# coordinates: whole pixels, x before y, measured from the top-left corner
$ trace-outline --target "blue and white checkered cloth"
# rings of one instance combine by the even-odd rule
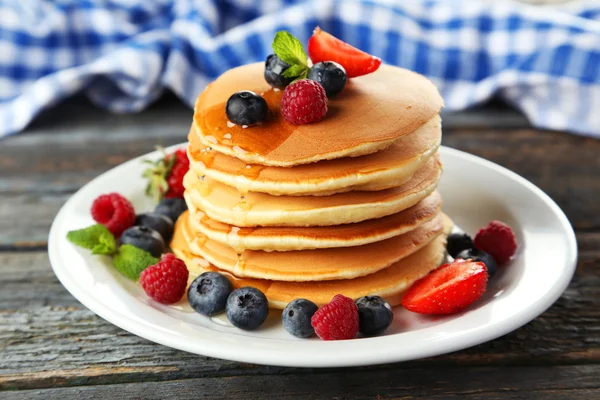
[[[57,0],[3,0],[0,4],[0,137],[22,130],[41,110],[77,92],[82,92],[100,107],[119,113],[139,111],[159,97],[165,88],[171,89],[190,106],[207,83],[226,70],[241,64],[262,60],[271,52],[271,44],[275,31],[286,29],[306,43],[316,25],[355,46],[382,58],[385,62],[414,70],[428,76],[439,88],[446,101],[446,109],[457,110],[482,102],[496,94],[524,112],[534,125],[541,128],[564,130],[600,137],[600,6],[597,1],[579,1],[552,8],[537,8],[512,2],[464,0],[411,1],[273,0]]]

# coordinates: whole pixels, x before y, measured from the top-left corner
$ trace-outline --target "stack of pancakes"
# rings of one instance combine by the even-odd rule
[[[271,307],[282,308],[294,298],[307,298],[319,305],[329,302],[334,295],[340,293],[352,298],[378,294],[396,306],[410,284],[440,264],[445,251],[445,242],[451,223],[441,212],[441,199],[436,189],[442,171],[437,151],[441,140],[441,123],[439,115],[443,102],[436,88],[424,77],[403,69],[383,65],[376,73],[350,80],[342,93],[330,100],[327,116],[320,122],[298,126],[284,122],[280,112],[281,91],[272,89],[263,79],[263,64],[252,64],[231,70],[217,79],[199,96],[189,137],[190,170],[184,179],[185,195],[189,210],[178,219],[171,247],[175,254],[184,260],[193,275],[206,271],[219,271],[230,277],[235,286],[252,286],[264,291]],[[239,90],[251,90],[263,96],[269,105],[270,116],[262,125],[250,127],[233,125],[226,117],[225,104],[230,95]]]

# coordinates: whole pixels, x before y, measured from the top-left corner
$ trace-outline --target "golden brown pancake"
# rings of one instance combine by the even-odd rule
[[[361,246],[278,252],[279,251],[246,250],[239,254],[229,246],[209,239],[204,235],[194,231],[189,223],[188,214],[184,214],[182,228],[191,253],[202,257],[214,265],[239,277],[247,277],[283,281],[316,281],[340,279],[349,279],[370,274],[386,267],[418,250],[443,232],[443,220],[441,215],[404,234],[380,241]]]
[[[248,164],[242,160],[220,153],[208,146],[203,145],[193,130],[189,135],[188,155],[191,167],[200,175],[205,175],[210,178],[243,191],[262,192],[275,195],[327,195],[356,190],[383,190],[403,184],[437,151],[441,141],[441,124],[439,116],[436,116],[415,131],[400,138],[384,150],[372,154],[359,157],[348,157],[289,167],[277,167],[254,164]]]
[[[281,91],[271,89],[264,79],[264,63],[255,63],[232,69],[226,72],[206,87],[196,101],[193,125],[202,143],[222,153],[241,159],[247,163],[277,166],[291,166],[329,159],[369,154],[387,147],[397,139],[416,130],[440,112],[443,102],[435,86],[423,76],[408,70],[386,65],[382,65],[376,72],[349,80],[344,90],[329,102],[327,115],[321,122],[302,125],[293,125],[284,120],[280,112]],[[246,128],[232,124],[225,114],[225,103],[232,94],[241,90],[251,90],[263,96],[269,105],[270,115],[262,125]]]
[[[316,282],[283,282],[260,279],[240,278],[219,269],[212,265],[202,258],[192,254],[184,237],[182,226],[186,218],[180,218],[176,224],[171,246],[176,256],[185,261],[192,277],[207,271],[215,271],[223,273],[230,279],[235,287],[250,286],[261,290],[267,297],[271,308],[283,309],[291,301],[297,298],[306,298],[321,306],[327,303],[337,294],[343,294],[354,299],[367,295],[378,295],[383,297],[393,306],[398,305],[406,289],[414,282],[438,266],[444,260],[446,237],[452,227],[452,223],[449,218],[445,217],[444,222],[444,233],[418,251],[384,269],[369,275],[353,279],[347,279]]]
[[[409,232],[426,222],[431,221],[439,213],[442,201],[439,193],[435,192],[410,208],[388,216],[345,225],[306,227],[262,227],[242,228],[222,223],[211,219],[201,210],[191,210],[189,222],[192,230],[203,234],[210,239],[231,247],[239,254],[246,249],[255,250],[278,251],[302,250],[322,248],[349,247],[363,245],[383,240]]]
[[[438,156],[430,158],[424,166],[416,172],[410,180],[401,186],[381,191],[359,191],[340,193],[328,196],[275,196],[263,193],[253,192],[242,194],[234,188],[207,178],[202,181],[192,169],[184,177],[185,195],[190,209],[201,209],[212,219],[239,227],[266,226],[324,226],[351,223],[382,217],[407,209],[426,197],[434,191],[441,174],[441,166]]]

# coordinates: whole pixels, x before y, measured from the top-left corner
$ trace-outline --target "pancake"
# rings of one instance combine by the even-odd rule
[[[267,296],[270,308],[283,309],[291,301],[297,298],[306,298],[321,306],[329,302],[335,294],[340,293],[354,299],[367,295],[378,295],[383,297],[393,306],[398,305],[404,293],[412,283],[424,276],[444,261],[446,237],[452,227],[450,219],[444,216],[444,234],[440,235],[420,250],[382,270],[372,274],[358,278],[317,282],[282,282],[260,279],[240,278],[220,270],[203,259],[192,254],[185,239],[182,226],[185,222],[185,218],[180,218],[176,224],[171,247],[176,256],[185,261],[192,278],[206,271],[215,271],[223,273],[229,277],[235,287],[251,286],[260,290]]]
[[[415,131],[398,139],[386,149],[369,155],[328,160],[292,167],[278,167],[249,164],[237,158],[220,153],[210,147],[203,145],[197,135],[192,131],[189,135],[188,155],[191,167],[200,175],[205,175],[210,178],[243,191],[262,192],[275,195],[327,195],[350,191],[373,190],[382,190],[401,185],[410,179],[415,172],[437,151],[441,141],[441,120],[436,116]]]
[[[185,195],[190,209],[201,209],[212,219],[239,227],[268,226],[325,226],[359,222],[369,219],[378,218],[404,210],[416,204],[434,191],[441,174],[441,166],[438,155],[429,159],[423,168],[419,169],[409,181],[399,187],[378,191],[359,191],[340,193],[329,196],[273,196],[265,193],[251,192],[243,195],[236,189],[205,177],[203,180],[199,179],[195,171],[191,170],[184,177]]]
[[[439,212],[442,203],[440,194],[435,192],[410,208],[394,214],[384,217],[351,224],[315,227],[264,227],[242,228],[222,223],[211,219],[201,210],[191,211],[189,221],[192,231],[201,233],[210,239],[229,246],[239,253],[247,249],[254,250],[277,251],[304,250],[322,248],[345,247],[359,246],[383,240],[406,233],[435,218]]]
[[[276,252],[257,250],[246,250],[239,254],[231,247],[209,239],[205,235],[195,232],[189,223],[189,214],[185,214],[182,228],[192,254],[202,257],[220,269],[230,272],[237,276],[282,281],[317,281],[339,279],[350,279],[370,274],[382,269],[418,250],[443,232],[443,222],[441,215],[404,234],[381,241],[354,247]]]
[[[255,63],[232,69],[226,72],[206,87],[196,101],[193,125],[196,133],[202,142],[220,152],[242,160],[247,163],[275,166],[291,166],[329,159],[365,155],[384,149],[397,139],[415,130],[440,113],[443,101],[435,86],[423,76],[408,70],[386,65],[382,65],[376,72],[349,80],[344,90],[329,102],[327,115],[321,122],[303,125],[294,125],[285,121],[280,112],[281,90],[272,89],[263,78],[264,63]],[[225,112],[225,103],[231,95],[240,90],[251,90],[263,96],[269,105],[270,115],[260,126],[243,128],[229,122]]]

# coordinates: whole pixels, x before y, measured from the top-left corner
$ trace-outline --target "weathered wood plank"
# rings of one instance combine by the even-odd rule
[[[296,369],[249,365],[196,356],[151,343],[128,333],[97,317],[71,297],[53,275],[45,253],[39,252],[0,253],[0,375],[0,389],[37,388],[180,379],[219,376],[293,373]],[[525,326],[499,339],[453,354],[400,364],[405,367],[534,365],[600,363],[600,250],[600,233],[579,235],[581,256],[576,276],[562,298],[544,314]],[[397,368],[393,365],[372,367],[378,369]]]
[[[93,398],[146,399],[176,398],[181,399],[290,399],[420,399],[424,398],[439,399],[467,399],[471,400],[490,399],[570,399],[597,399],[600,395],[597,378],[600,373],[600,365],[588,366],[567,366],[492,368],[486,367],[464,368],[443,367],[413,368],[398,368],[386,370],[366,370],[322,371],[284,375],[235,376],[223,378],[199,378],[166,382],[151,382],[27,391],[2,393],[6,400],[34,399],[82,399]]]

